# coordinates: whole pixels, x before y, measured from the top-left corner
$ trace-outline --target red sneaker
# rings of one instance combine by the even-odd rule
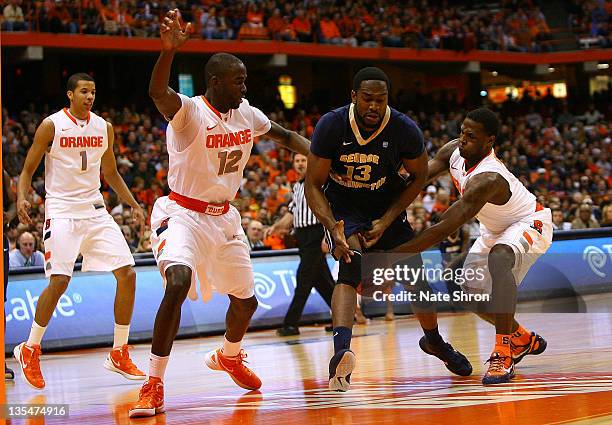
[[[483,385],[489,385],[507,383],[515,376],[515,369],[514,362],[511,356],[496,351],[491,354],[491,356],[487,362],[489,363],[489,367],[482,380]]]
[[[121,347],[113,348],[107,357],[104,363],[104,367],[108,370],[118,373],[131,380],[142,380],[146,379],[146,374],[137,368],[130,358],[129,355],[129,348],[132,348],[126,344]]]
[[[19,363],[25,379],[29,385],[36,389],[43,389],[45,386],[45,382],[40,367],[41,345],[35,345],[31,347],[24,342],[14,348],[14,357]]]
[[[150,377],[143,385],[140,391],[138,400],[129,410],[129,417],[147,417],[156,415],[165,411],[164,400],[164,392],[162,378],[154,377]]]
[[[247,355],[245,351],[241,350],[237,356],[233,357],[223,356],[221,347],[207,354],[205,360],[205,364],[210,368],[214,370],[224,371],[228,373],[235,383],[241,387],[250,390],[256,390],[260,388],[262,384],[261,380],[256,375],[253,371],[244,365]]]

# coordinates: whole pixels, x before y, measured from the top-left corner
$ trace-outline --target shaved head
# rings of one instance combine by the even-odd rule
[[[205,66],[205,77],[207,85],[209,84],[211,78],[214,76],[220,77],[235,66],[243,65],[242,61],[237,57],[231,54],[225,53],[217,53],[211,57],[208,61]]]

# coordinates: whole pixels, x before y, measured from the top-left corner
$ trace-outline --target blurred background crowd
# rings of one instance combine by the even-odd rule
[[[543,205],[552,208],[555,229],[581,229],[612,225],[612,129],[611,122],[612,89],[597,92],[585,109],[575,110],[570,102],[546,94],[526,92],[521,99],[510,99],[504,103],[492,106],[498,113],[503,124],[495,148],[497,156],[538,198]],[[265,237],[266,229],[285,214],[292,195],[292,184],[298,180],[298,174],[293,170],[291,153],[263,136],[255,141],[252,155],[244,173],[242,186],[233,203],[241,212],[243,226],[253,249],[280,249],[296,246],[291,235]],[[149,110],[113,109],[96,104],[94,110],[113,124],[115,131],[115,151],[119,171],[148,215],[156,199],[169,191],[167,182],[168,158],[165,141],[166,120]],[[465,107],[443,98],[438,103],[424,102],[417,93],[400,93],[389,103],[416,121],[423,131],[429,156],[433,156],[442,145],[457,137],[460,124],[466,112]],[[2,146],[5,170],[10,174],[13,191],[38,124],[53,110],[32,104],[28,110],[18,111],[3,110]],[[434,223],[456,198],[458,194],[447,176],[425,188],[408,210],[408,218],[417,232]],[[32,196],[34,225],[26,226],[13,219],[8,236],[13,250],[18,240],[26,231],[34,237],[34,243],[26,249],[42,250],[42,234],[44,211],[44,191],[43,168],[42,163],[33,181]],[[133,252],[150,252],[149,242],[150,228],[139,229],[133,221],[130,208],[124,207],[103,180],[102,190],[112,215],[120,226]],[[305,109],[286,110],[280,107],[266,113],[272,120],[309,138],[323,111],[312,105]],[[478,225],[474,223],[463,230],[473,239],[478,236]]]
[[[168,8],[178,7],[182,12],[184,21],[194,23],[193,37],[207,39],[253,39],[332,44],[372,47],[382,46],[426,49],[437,48],[465,51],[474,49],[518,51],[551,51],[579,45],[584,48],[612,46],[610,30],[611,3],[600,0],[570,0],[550,2],[529,0],[465,1],[439,0],[406,0],[398,3],[390,0],[287,0],[176,0],[168,2],[136,0],[3,0],[2,5],[2,29],[6,31],[36,31],[58,33],[117,35],[132,37],[155,37],[159,29],[159,19]],[[550,15],[555,24],[550,26],[546,17]]]

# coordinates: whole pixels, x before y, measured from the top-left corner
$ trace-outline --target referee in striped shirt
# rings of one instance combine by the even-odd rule
[[[318,221],[307,205],[304,193],[304,178],[307,166],[307,157],[300,154],[295,154],[293,162],[294,169],[299,176],[299,181],[293,186],[293,199],[289,206],[289,211],[278,221],[267,230],[268,233],[285,234],[294,226],[299,249],[300,263],[297,270],[297,284],[294,296],[284,319],[283,327],[276,331],[279,336],[299,335],[298,326],[304,307],[313,287],[315,288],[330,307],[333,292],[334,282],[321,246],[324,233],[323,227]]]

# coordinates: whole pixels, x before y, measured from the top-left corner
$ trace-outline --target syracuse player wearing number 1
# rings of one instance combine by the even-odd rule
[[[90,111],[95,99],[95,82],[88,74],[78,73],[68,78],[67,95],[70,100],[70,108],[65,108],[48,117],[38,127],[19,179],[17,208],[20,221],[25,224],[32,224],[28,213],[31,206],[27,199],[33,175],[44,155],[45,157],[45,223],[44,228],[45,272],[50,281],[38,299],[34,321],[28,340],[18,345],[13,351],[27,382],[36,389],[44,389],[45,383],[40,368],[41,340],[60,297],[67,289],[79,252],[83,255],[82,271],[112,271],[118,281],[114,307],[115,321],[113,348],[103,366],[130,379],[144,379],[145,375],[133,363],[129,356],[127,341],[134,302],[136,281],[133,257],[120,229],[106,209],[100,189],[100,170],[104,175],[106,181],[122,200],[131,206],[135,220],[141,227],[145,224],[143,212],[118,172],[113,151],[114,135],[112,125]]]
[[[265,135],[292,150],[305,155],[309,149],[309,142],[294,132],[288,131],[271,121],[258,109],[250,105],[246,99],[246,67],[236,56],[223,53],[213,55],[204,67],[206,90],[204,95],[191,98],[178,94],[168,86],[172,62],[177,49],[190,38],[191,24],[182,29],[177,9],[168,12],[161,26],[162,50],[152,73],[149,92],[158,109],[169,121],[167,136],[169,163],[168,181],[171,192],[168,197],[159,198],[154,205],[151,222],[153,250],[166,286],[164,295],[155,318],[148,379],[141,389],[138,402],[130,408],[129,417],[151,416],[164,411],[163,379],[173,342],[179,327],[182,305],[189,293],[195,299],[195,281],[199,280],[203,300],[210,298],[213,282],[215,291],[228,295],[230,303],[226,316],[226,333],[222,347],[208,353],[204,361],[210,369],[227,372],[237,385],[250,390],[260,389],[261,381],[244,363],[246,354],[241,347],[242,340],[258,304],[254,291],[254,279],[249,250],[238,210],[229,204],[238,191],[255,136]]]

